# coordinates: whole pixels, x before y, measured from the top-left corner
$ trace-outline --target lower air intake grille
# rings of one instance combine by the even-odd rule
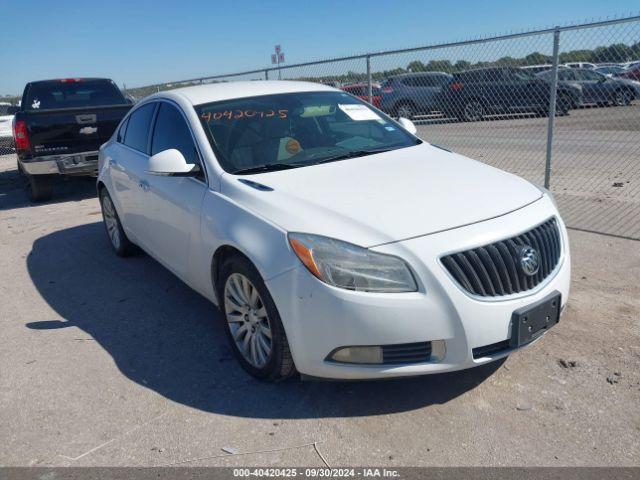
[[[557,266],[561,253],[560,237],[556,219],[552,218],[540,225],[517,236],[473,249],[448,255],[441,259],[444,266],[462,288],[475,295],[486,297],[502,296],[526,291],[532,289],[546,279]],[[535,250],[538,268],[534,274],[525,273],[522,260],[524,250]]]
[[[497,353],[501,352],[510,348],[509,340],[499,342],[481,347],[474,348],[472,351],[473,358],[476,359],[490,356]]]
[[[431,342],[422,342],[418,343],[400,344],[382,346],[383,354],[383,364],[396,364],[417,363],[429,361],[431,356]]]

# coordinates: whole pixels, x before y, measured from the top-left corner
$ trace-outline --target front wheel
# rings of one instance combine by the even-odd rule
[[[237,359],[246,371],[257,378],[273,381],[285,380],[296,372],[286,335],[275,304],[258,271],[246,258],[238,255],[226,259],[221,265],[217,288],[220,307],[225,316],[227,336]]]

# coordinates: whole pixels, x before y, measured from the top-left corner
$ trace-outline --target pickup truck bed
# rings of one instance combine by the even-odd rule
[[[29,83],[25,88],[20,109],[14,118],[14,132],[19,171],[24,178],[28,196],[34,201],[50,199],[52,193],[52,175],[97,175],[98,148],[110,138],[116,128],[131,106],[113,82],[107,79],[72,79],[68,80],[52,80]]]

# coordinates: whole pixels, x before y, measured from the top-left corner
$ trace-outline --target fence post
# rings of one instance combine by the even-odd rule
[[[552,75],[548,114],[548,123],[547,138],[546,155],[545,170],[544,187],[548,189],[550,185],[552,153],[553,135],[554,131],[556,107],[558,75],[559,52],[560,34],[560,28],[556,27],[553,34],[553,48],[552,71]]]
[[[371,66],[371,59],[370,55],[366,55],[366,62],[367,84],[367,98],[369,103],[371,104],[373,103],[372,98],[372,87]]]
[[[269,70],[267,69],[266,68],[264,72],[265,76],[265,80],[269,80]]]

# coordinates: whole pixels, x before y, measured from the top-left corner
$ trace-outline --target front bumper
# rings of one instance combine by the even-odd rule
[[[509,340],[511,333],[510,321],[514,311],[544,298],[554,291],[561,292],[563,307],[569,295],[570,265],[568,242],[565,228],[552,202],[545,196],[541,200],[509,214],[473,225],[373,248],[377,251],[401,257],[412,267],[419,284],[419,291],[408,293],[377,293],[357,292],[331,287],[319,281],[302,266],[272,278],[267,283],[283,321],[296,367],[303,374],[315,377],[353,379],[386,378],[453,371],[481,365],[506,356],[514,350],[507,349],[474,358],[473,350]],[[554,273],[532,290],[512,296],[480,299],[467,293],[452,279],[439,260],[441,256],[454,251],[465,250],[519,234],[552,217],[557,216],[562,243],[562,256]],[[339,347],[401,344],[445,340],[445,358],[420,363],[368,365],[341,364],[325,360],[328,354]]]
[[[98,152],[83,152],[71,154],[38,157],[30,159],[21,159],[20,162],[23,169],[28,175],[62,174],[69,175],[97,176],[98,166]]]

